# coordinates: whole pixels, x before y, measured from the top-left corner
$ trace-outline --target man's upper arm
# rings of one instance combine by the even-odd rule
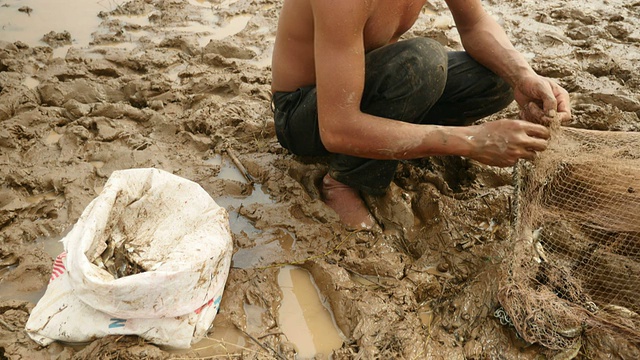
[[[350,128],[353,124],[355,130],[359,125],[349,121],[358,117],[364,84],[365,58],[364,50],[363,31],[367,18],[366,3],[362,0],[311,0],[314,16],[314,39],[316,82],[320,133],[324,144],[330,151],[334,144],[341,144],[352,132]]]
[[[465,32],[471,29],[487,15],[482,5],[480,0],[445,0],[454,18],[458,30],[461,35]]]

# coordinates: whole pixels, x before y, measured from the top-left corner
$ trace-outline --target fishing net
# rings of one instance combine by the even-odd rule
[[[522,162],[516,168],[516,215],[513,230],[513,258],[509,259],[499,294],[499,301],[519,335],[529,343],[538,343],[550,349],[565,349],[574,347],[590,337],[607,337],[636,347],[640,342],[640,243],[640,133],[609,132],[563,128],[554,130],[550,147],[532,163]]]

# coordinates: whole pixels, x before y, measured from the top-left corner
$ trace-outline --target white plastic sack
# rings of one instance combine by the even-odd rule
[[[227,213],[196,183],[157,169],[133,169],[113,172],[101,194],[89,204],[73,228],[63,240],[65,252],[56,259],[50,283],[43,297],[33,310],[26,325],[26,329],[31,338],[43,346],[57,340],[72,342],[83,342],[107,335],[117,334],[138,335],[156,344],[179,348],[188,348],[206,334],[217,312],[231,262],[232,242]],[[147,271],[118,278],[92,262],[107,246],[107,240],[125,245],[136,262]]]

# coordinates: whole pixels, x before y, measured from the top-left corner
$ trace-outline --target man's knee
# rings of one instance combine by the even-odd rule
[[[447,52],[441,44],[432,39],[419,37],[400,42],[405,46],[401,54],[409,77],[408,83],[413,84],[416,92],[425,93],[425,89],[428,92],[437,92],[432,95],[437,98],[441,95],[446,83],[447,77],[448,59]]]
[[[446,74],[446,70],[448,59],[447,51],[442,45],[433,39],[421,37],[417,37],[399,42],[397,43],[403,45],[406,58],[413,62],[418,66],[424,69],[430,69],[434,67],[445,67],[442,69]]]
[[[433,87],[443,87],[446,82],[448,57],[447,53],[443,46],[434,40],[426,38],[414,38],[395,43],[375,50],[367,54],[367,72],[371,77],[372,82],[380,81],[385,82],[390,81],[394,83],[400,81],[405,89],[409,86],[422,86],[426,83]]]
[[[427,111],[440,98],[446,85],[448,56],[444,48],[438,42],[424,38],[416,38],[395,43],[369,52],[366,56],[366,77],[361,108],[366,113],[398,120],[414,122],[420,115]]]

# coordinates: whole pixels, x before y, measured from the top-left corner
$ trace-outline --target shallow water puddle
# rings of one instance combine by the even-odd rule
[[[102,20],[96,16],[101,11],[110,11],[124,1],[116,0],[103,0],[91,1],[69,0],[44,1],[34,0],[5,0],[0,8],[0,40],[12,42],[20,40],[31,46],[46,45],[41,40],[43,36],[51,31],[59,32],[68,31],[71,36],[73,46],[86,47],[92,39],[91,34],[99,25]],[[25,6],[33,10],[28,13],[17,10]]]
[[[250,248],[241,248],[237,250],[232,259],[232,267],[239,268],[257,268],[271,266],[284,256],[290,252],[295,242],[294,236],[286,230],[281,230],[276,232],[267,234],[263,234],[256,240],[257,244]]]
[[[46,238],[44,237],[36,240],[36,244],[41,244],[45,252],[54,259],[60,254],[64,251],[64,246],[61,240],[64,236],[59,236],[52,238]],[[70,228],[65,233],[65,237],[67,233],[72,229]]]
[[[48,192],[29,196],[25,198],[25,201],[30,204],[36,204],[41,202],[42,201],[46,200],[63,199],[64,197],[65,196],[56,194],[54,191],[50,191]]]
[[[306,270],[292,266],[285,266],[279,271],[278,281],[283,293],[283,298],[279,313],[280,327],[289,340],[296,345],[298,352],[298,358],[312,358],[318,354],[330,355],[333,350],[339,348],[343,342],[340,331],[335,323],[331,313],[321,299],[321,295],[310,274]]]
[[[46,290],[46,286],[41,289],[34,291],[26,292],[21,290],[22,284],[19,282],[3,282],[2,279],[5,275],[5,274],[14,269],[14,267],[11,267],[0,270],[0,301],[7,300],[12,300],[27,301],[33,303],[33,304],[37,303],[44,294]]]
[[[93,39],[92,33],[101,31],[100,26],[102,20],[97,16],[100,11],[108,12],[123,4],[126,0],[98,0],[94,1],[74,0],[40,1],[36,0],[5,0],[0,7],[0,40],[11,42],[21,41],[31,46],[44,46],[43,36],[51,31],[58,32],[68,31],[71,36],[71,45],[54,48],[54,57],[64,57],[70,47],[87,48]],[[198,40],[200,46],[204,46],[211,40],[223,39],[241,32],[247,25],[253,15],[240,15],[231,17],[225,20],[221,27],[216,25],[220,19],[214,11],[212,4],[206,1],[191,0],[190,4],[201,8],[204,24],[194,21],[188,22],[186,26],[162,28],[162,32],[174,32],[196,34],[201,34]],[[162,36],[155,36],[147,30],[129,30],[129,41],[118,44],[111,44],[111,46],[124,46],[128,49],[136,48],[134,44],[141,36],[148,36],[158,42],[162,40]],[[148,28],[151,24],[147,15],[118,15],[110,17],[126,23]],[[227,7],[233,2],[225,1],[219,7]],[[34,86],[34,82],[29,82],[28,86]],[[98,45],[97,48],[110,45]]]
[[[212,358],[217,358],[218,356],[236,353],[246,350],[247,346],[251,340],[239,330],[231,327],[217,326],[213,325],[212,331],[208,335],[208,337],[193,345],[191,349],[187,351],[171,351],[169,352],[177,353],[194,352],[196,356],[203,359]],[[221,357],[219,358],[223,359],[226,357]]]
[[[4,282],[3,280],[5,276],[17,267],[17,263],[16,265],[7,266],[0,268],[0,300],[5,300],[14,299],[23,301],[27,301],[36,304],[44,294],[46,290],[47,286],[34,291],[23,291],[21,283],[16,281],[10,282]],[[56,237],[54,238],[41,238],[36,240],[36,244],[43,247],[43,249],[53,260],[65,250],[61,241],[60,241],[62,237]]]
[[[190,33],[199,35],[198,42],[200,46],[204,46],[212,40],[220,40],[236,34],[244,30],[252,16],[253,15],[240,15],[232,17],[225,22],[223,26],[219,27],[210,24],[215,24],[218,16],[212,15],[213,21],[210,23],[204,24],[192,21],[188,22],[186,26],[165,28],[168,31]]]
[[[328,358],[332,351],[341,347],[344,340],[340,330],[335,323],[331,312],[322,300],[322,297],[311,276],[306,270],[293,266],[286,266],[281,268],[278,277],[278,283],[282,290],[283,298],[279,311],[279,318],[280,328],[290,342],[296,346],[298,353],[296,359],[311,359],[318,355],[323,354],[324,358]],[[217,356],[232,354],[247,349],[248,344],[253,341],[239,330],[225,326],[216,326],[215,320],[210,335],[193,346],[191,350],[201,357]],[[266,310],[258,306],[244,304],[244,310],[246,315],[247,333],[255,335],[259,333],[263,315]]]
[[[117,16],[112,16],[113,19],[117,19],[125,23],[136,25],[143,27],[152,25],[150,23],[148,15],[115,15]],[[130,31],[137,31],[135,30],[127,30]]]
[[[423,302],[418,309],[418,315],[422,323],[427,329],[431,329],[431,324],[433,320],[433,311],[429,305],[430,304],[424,303]]]
[[[232,266],[240,268],[250,268],[270,265],[285,252],[290,252],[296,239],[289,231],[281,230],[268,234],[264,234],[254,227],[250,220],[239,214],[237,210],[241,207],[256,204],[273,204],[274,200],[262,190],[262,185],[255,183],[250,195],[245,197],[231,196],[214,197],[217,204],[228,210],[231,233],[238,235],[243,234],[252,238],[256,238],[256,245],[250,248],[242,248],[237,250],[232,259]],[[217,178],[247,183],[247,181],[239,170],[228,157],[222,157],[218,155],[204,162],[221,168]]]
[[[230,220],[233,221],[233,213],[235,213],[235,218],[239,217],[234,210],[239,208],[241,206],[246,206],[252,204],[271,204],[275,202],[264,192],[261,185],[257,183],[253,185],[253,190],[249,196],[244,197],[222,196],[214,198],[215,202],[222,207],[226,208],[230,214]],[[243,183],[248,183],[240,171],[229,159],[230,158],[217,155],[205,161],[205,163],[215,166],[220,166],[220,171],[217,177],[221,179],[236,181]]]

